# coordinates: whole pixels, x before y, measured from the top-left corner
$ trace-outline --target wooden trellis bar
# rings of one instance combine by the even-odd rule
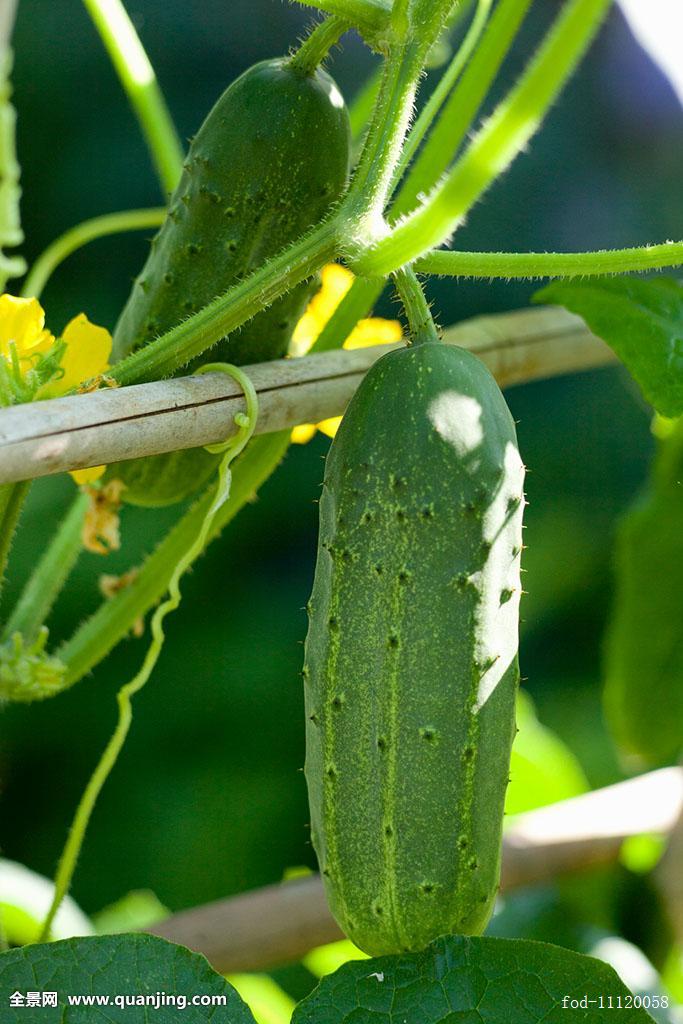
[[[207,374],[88,393],[0,410],[0,484],[222,441],[234,433],[234,415],[245,407],[240,387],[225,374]],[[466,347],[482,358],[503,386],[601,366],[615,360],[610,350],[575,316],[559,308],[549,307],[475,318],[445,331],[445,342]],[[259,416],[256,433],[267,433],[308,422],[315,422],[342,413],[367,370],[390,346],[379,346],[349,351],[334,351],[299,359],[279,360],[246,368],[259,395]]]

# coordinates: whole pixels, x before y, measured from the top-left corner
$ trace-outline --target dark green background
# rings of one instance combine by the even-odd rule
[[[169,624],[167,645],[151,683],[136,701],[134,725],[124,754],[99,801],[72,892],[87,911],[94,911],[132,888],[150,887],[173,909],[279,879],[288,865],[315,864],[307,833],[300,668],[316,539],[316,500],[327,441],[320,437],[305,448],[294,448],[281,470],[184,583],[184,604]],[[623,372],[612,369],[514,389],[508,393],[530,474],[522,667],[545,723],[555,727],[578,752],[593,784],[604,784],[620,773],[599,718],[600,640],[610,597],[610,559],[615,522],[646,474],[651,446],[648,410]],[[666,83],[632,41],[617,12],[529,151],[473,212],[457,243],[469,249],[570,249],[637,244],[681,236],[680,172],[683,138],[679,108]],[[160,197],[145,147],[101,45],[78,0],[21,0],[16,36],[15,92],[24,193],[22,206],[29,259],[77,220],[103,212],[159,203]],[[115,689],[131,676],[143,655],[144,643],[129,640],[71,693],[45,704],[3,710],[0,762],[2,853],[51,875],[78,797],[115,721]],[[191,135],[220,91],[253,61],[286,52],[310,19],[306,12],[274,0],[132,0],[128,5],[156,68],[183,138]],[[49,285],[43,299],[54,332],[80,310],[111,328],[145,254],[144,235],[99,240],[72,258]],[[116,572],[134,563],[173,514],[127,511],[123,521],[124,548],[110,560],[85,555],[51,623],[55,640],[68,632],[95,603],[98,572]],[[74,490],[68,478],[36,484],[16,546],[5,600],[10,602]],[[534,287],[527,284],[441,282],[433,291],[442,323],[525,305]],[[374,62],[356,38],[351,37],[331,68],[348,99]],[[544,0],[533,14],[501,78],[511,82],[556,5]],[[626,931],[644,939],[641,924],[629,914]],[[386,300],[383,312],[395,316],[397,308]]]

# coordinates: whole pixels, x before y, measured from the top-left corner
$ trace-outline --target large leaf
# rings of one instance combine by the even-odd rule
[[[235,990],[209,966],[204,957],[159,938],[141,935],[121,935],[112,937],[90,937],[22,947],[0,954],[0,1019],[8,1024],[15,1021],[25,1024],[148,1024],[152,1020],[161,1024],[176,1024],[181,1019],[186,1024],[254,1024],[254,1018]],[[108,1000],[108,1005],[89,1005],[81,1000],[77,1006],[73,997],[96,997]],[[141,1005],[119,1004],[127,996],[143,1001]],[[190,1005],[193,997],[203,997],[202,1005]],[[169,1005],[171,998],[177,998],[177,1005]],[[56,994],[57,1006],[49,1005]],[[145,997],[153,1001],[144,1006]]]
[[[683,286],[673,279],[664,277],[648,280],[626,277],[622,278],[601,278],[553,282],[534,295],[534,302],[559,304],[582,317],[593,332],[603,339],[617,354],[639,385],[645,397],[663,417],[676,417],[683,414]]]
[[[450,937],[438,940],[422,953],[347,963],[334,974],[324,978],[314,992],[297,1007],[291,1024],[541,1024],[604,1024],[607,1019],[618,1024],[645,1024],[653,1019],[643,1008],[617,1008],[619,998],[623,1005],[633,998],[612,968],[598,960],[543,943],[489,938]],[[571,1006],[571,999],[586,1005]],[[614,1008],[607,1011],[609,996]]]
[[[650,483],[620,524],[617,542],[616,569],[616,591],[605,647],[605,685],[604,698],[607,721],[621,749],[647,763],[658,764],[674,759],[683,747],[683,423],[682,419],[668,438],[661,440]]]

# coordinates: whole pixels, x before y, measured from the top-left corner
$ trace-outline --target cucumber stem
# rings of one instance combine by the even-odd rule
[[[479,40],[488,20],[493,0],[478,0],[477,8],[469,28],[462,42],[430,96],[407,137],[400,160],[395,170],[392,185],[392,192],[404,174],[442,107],[448,101],[449,108],[452,91]],[[413,181],[405,193],[413,196],[423,189],[415,188]],[[439,177],[437,172],[429,180],[429,187]],[[396,203],[401,205],[401,196]]]
[[[109,375],[122,386],[169,376],[231,332],[239,327],[292,288],[311,277],[327,262],[335,257],[338,251],[340,235],[347,227],[347,222],[338,214],[315,228],[287,249],[187,319],[114,366]]]
[[[358,255],[348,263],[353,271],[364,276],[384,276],[420,256],[428,249],[439,245],[459,227],[474,204],[505,171],[539,128],[549,109],[590,45],[610,7],[612,0],[569,0],[516,85],[501,102],[448,174],[447,178],[434,189],[422,205],[389,233],[364,246],[361,238]]]
[[[71,506],[48,547],[29,578],[17,603],[0,636],[0,642],[9,640],[15,633],[21,633],[25,641],[30,642],[34,640],[60,593],[82,549],[81,533],[89,498],[80,492]]]
[[[418,272],[451,277],[519,279],[580,276],[584,277],[656,270],[683,265],[683,241],[612,250],[563,253],[543,253],[471,252],[438,250],[430,251],[415,261],[414,267]]]
[[[182,600],[180,583],[186,571],[205,548],[215,516],[230,497],[232,478],[230,464],[241,453],[252,437],[258,415],[258,399],[251,381],[240,368],[223,363],[214,363],[200,369],[198,373],[220,370],[234,379],[243,388],[247,414],[241,413],[234,418],[239,428],[237,435],[224,444],[211,447],[211,451],[222,453],[217,479],[212,488],[211,501],[189,545],[182,553],[173,567],[166,598],[155,610],[150,627],[151,639],[141,666],[133,678],[120,689],[117,695],[119,714],[115,729],[84,791],[58,865],[52,902],[42,927],[39,941],[48,941],[53,921],[70,886],[91,816],[101,791],[115,765],[126,739],[132,720],[132,699],[147,683],[163,649],[165,638],[163,624],[167,615],[177,610]]]
[[[411,344],[416,345],[431,342],[440,342],[440,337],[428,303],[422,287],[415,273],[411,267],[405,267],[394,273],[393,278],[396,289],[405,310],[411,334]]]
[[[341,17],[331,16],[317,24],[289,59],[287,63],[292,70],[306,77],[311,77],[327,57],[331,49],[336,45],[343,34],[352,26]]]
[[[457,87],[449,89],[442,112],[406,179],[392,210],[393,220],[408,211],[414,203],[414,197],[428,193],[446,170],[473,126],[477,113],[513,43],[533,0],[501,0],[489,19],[490,3],[486,0],[480,0],[480,6],[461,49],[467,48],[472,57],[461,77],[449,70],[454,82],[458,78]],[[414,131],[421,129],[421,117],[416,124]],[[402,170],[407,167],[411,154],[408,149],[408,158]],[[428,114],[432,98],[423,112]],[[412,131],[406,143],[411,146]],[[442,87],[440,82],[435,93]]]
[[[66,666],[64,689],[71,687],[108,655],[113,648],[130,632],[132,625],[160,600],[168,587],[174,567],[197,533],[215,493],[213,482],[164,537],[156,549],[147,559],[130,585],[102,604],[55,653]],[[235,466],[229,500],[218,510],[210,526],[207,542],[218,536],[222,530],[253,497],[279,464],[289,446],[290,430],[254,438]]]
[[[22,508],[32,481],[24,481],[19,483],[8,484],[0,487],[0,593],[4,582],[5,571],[10,550]]]
[[[340,17],[353,26],[364,36],[372,40],[376,36],[387,30],[391,16],[391,0],[298,0],[303,6],[314,7],[331,15]]]

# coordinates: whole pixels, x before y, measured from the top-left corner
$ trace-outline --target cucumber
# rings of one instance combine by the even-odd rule
[[[330,76],[320,69],[308,76],[292,68],[284,58],[257,63],[234,82],[218,100],[192,142],[180,182],[169,203],[169,214],[151,246],[149,256],[114,330],[113,355],[117,361],[151,341],[215,298],[319,222],[343,193],[348,179],[350,155],[350,121],[342,96]],[[204,362],[219,360],[241,365],[284,357],[293,329],[305,307],[315,283],[305,282],[190,364],[189,371]],[[215,468],[218,458],[201,449],[118,464],[108,471],[126,484],[125,501],[153,506],[181,500],[199,487]]]
[[[305,652],[306,764],[312,835],[332,912],[346,935],[372,956],[422,948],[444,933],[481,934],[490,916],[499,884],[502,821],[515,719],[524,469],[518,451],[513,420],[495,381],[480,360],[462,349],[430,342],[386,354],[371,368],[349,406],[327,458],[320,508],[319,543]]]

